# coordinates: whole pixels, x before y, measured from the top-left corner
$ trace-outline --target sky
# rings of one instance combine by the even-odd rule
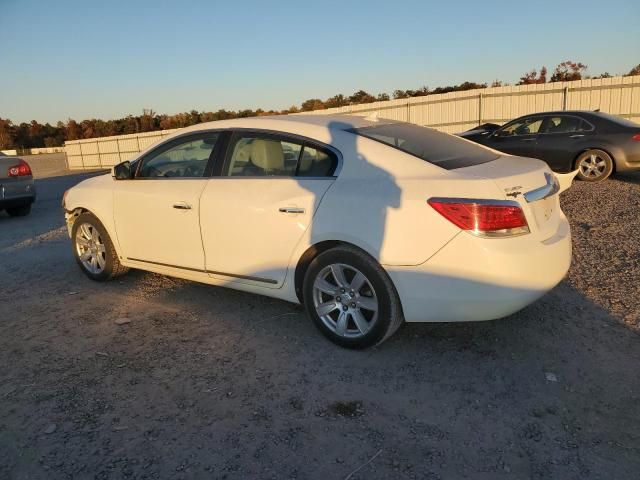
[[[363,1],[333,0],[295,1],[85,0],[0,0],[0,116],[16,123],[35,119],[41,122],[91,118],[111,119],[141,113],[144,108],[169,114],[193,110],[214,111],[221,109],[283,109],[313,97],[324,99],[338,93],[349,95],[360,88],[374,94],[424,86],[432,88],[469,81],[490,82],[497,79],[514,84],[524,72],[545,65],[550,70],[566,59],[588,64],[588,74],[623,74],[640,62],[640,10],[637,0],[577,1],[570,0],[504,1]]]

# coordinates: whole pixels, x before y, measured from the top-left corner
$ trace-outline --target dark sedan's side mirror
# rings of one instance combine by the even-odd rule
[[[490,136],[492,137],[499,138],[508,136],[508,133],[504,130],[495,130]]]
[[[112,177],[116,180],[122,180],[131,179],[133,172],[131,168],[131,164],[128,160],[112,167],[112,173],[111,171]]]

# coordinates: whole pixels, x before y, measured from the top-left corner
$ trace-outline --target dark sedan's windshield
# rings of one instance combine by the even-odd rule
[[[489,162],[496,159],[500,156],[488,149],[463,139],[433,129],[407,123],[393,123],[376,126],[352,129],[353,133],[378,141],[410,154],[435,165],[448,170],[476,165]]]

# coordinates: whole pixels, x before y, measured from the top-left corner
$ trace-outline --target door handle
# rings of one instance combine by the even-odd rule
[[[584,134],[575,134],[573,135],[572,135],[568,138],[579,138],[584,137]]]
[[[305,209],[304,208],[296,207],[281,207],[280,209],[279,207],[279,212],[284,213],[291,213],[298,214],[305,213]]]
[[[537,140],[534,138],[526,138],[521,140],[524,142],[531,142]]]
[[[174,209],[186,210],[190,210],[192,208],[191,205],[183,202],[175,204],[173,206]]]

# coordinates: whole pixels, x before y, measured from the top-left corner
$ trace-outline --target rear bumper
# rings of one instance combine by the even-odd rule
[[[634,141],[630,141],[628,145],[620,148],[612,148],[610,149],[614,159],[616,172],[636,171],[640,169],[640,142]]]
[[[36,189],[32,179],[25,180],[9,181],[0,184],[0,209],[19,207],[24,205],[28,205],[34,202],[36,198]]]
[[[411,267],[388,267],[387,271],[394,282],[400,297],[406,322],[447,322],[491,320],[504,317],[516,312],[537,300],[554,287],[564,278],[570,266],[571,258],[571,240],[569,223],[563,214],[555,236],[541,242],[528,235],[509,239],[483,239],[461,232],[436,254],[422,265]]]

